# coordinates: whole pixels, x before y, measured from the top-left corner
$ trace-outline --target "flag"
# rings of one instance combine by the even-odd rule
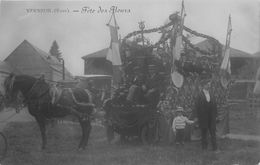
[[[119,43],[118,36],[117,27],[109,25],[110,30],[111,40],[110,46],[108,50],[108,52],[106,58],[107,60],[111,61],[113,66],[119,65],[123,65],[122,64],[119,48]]]
[[[181,18],[180,24],[175,27],[174,29],[177,33],[176,36],[175,45],[173,47],[172,51],[173,59],[172,57],[173,61],[172,63],[173,65],[172,67],[175,69],[172,69],[172,73],[171,75],[172,81],[175,86],[179,88],[182,86],[183,82],[183,75],[180,74],[175,68],[174,64],[175,60],[179,60],[181,55],[182,43],[182,35],[184,20],[185,15],[184,10],[184,1],[182,1]]]
[[[109,28],[111,37],[110,48],[109,46],[107,54],[106,59],[110,61],[111,61],[112,65],[113,75],[112,84],[115,88],[119,87],[120,82],[121,80],[122,74],[121,67],[122,63],[121,59],[119,46],[118,33],[118,28],[115,17],[114,12],[111,16],[111,17],[108,24],[107,24]],[[112,18],[114,18],[114,26],[110,25]]]
[[[231,16],[229,16],[227,32],[226,39],[226,43],[225,48],[223,52],[224,55],[223,60],[221,64],[220,70],[221,74],[221,82],[222,86],[226,88],[229,82],[231,74],[231,70],[230,55],[230,42],[232,29],[231,20]]]
[[[184,12],[184,1],[182,1],[181,17],[181,21],[179,27],[174,30],[177,30],[177,34],[175,44],[173,48],[173,52],[172,50],[173,56],[173,60],[179,60],[180,58],[181,53],[182,39],[182,34],[184,22],[185,13]]]

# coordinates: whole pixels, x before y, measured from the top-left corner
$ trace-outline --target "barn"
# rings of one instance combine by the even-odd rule
[[[25,74],[37,77],[44,75],[46,80],[54,81],[58,81],[62,80],[63,76],[63,66],[61,62],[56,58],[52,56],[40,49],[35,46],[26,40],[24,40],[4,61],[5,62],[13,68],[20,71],[21,74]],[[65,69],[65,79],[69,80],[73,80],[73,76],[69,73],[67,69]]]

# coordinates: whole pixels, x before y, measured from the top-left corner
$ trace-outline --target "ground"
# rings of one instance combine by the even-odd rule
[[[105,129],[100,126],[93,126],[88,147],[85,151],[77,151],[76,149],[80,136],[80,132],[79,125],[75,124],[58,124],[52,127],[50,124],[48,127],[48,143],[46,151],[40,151],[40,142],[41,142],[39,129],[35,122],[17,122],[13,123],[10,123],[5,127],[4,132],[8,139],[9,143],[8,155],[2,163],[4,165],[56,165],[79,165],[83,164],[94,165],[148,165],[155,165],[159,164],[168,165],[204,165],[230,165],[234,164],[249,165],[256,165],[260,160],[260,142],[218,139],[219,147],[221,151],[220,153],[215,153],[209,150],[205,152],[202,152],[199,141],[187,143],[183,147],[171,145],[166,145],[144,146],[137,142],[133,142],[129,144],[121,144],[117,141],[113,144],[107,144],[105,136]]]
[[[238,134],[255,135],[259,135],[260,137],[260,109],[252,109],[248,108],[248,105],[244,103],[240,103],[242,104],[238,104],[234,105],[230,108],[229,119],[230,132],[234,134]]]

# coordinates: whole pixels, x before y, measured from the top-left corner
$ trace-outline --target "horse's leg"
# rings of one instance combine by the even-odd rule
[[[86,130],[86,134],[85,138],[83,142],[83,146],[82,146],[84,150],[88,143],[88,141],[92,127],[91,124],[91,120],[89,119],[87,120],[85,120],[84,123]]]
[[[40,128],[41,135],[42,139],[42,148],[41,146],[42,150],[45,149],[47,141],[46,136],[46,124],[45,126],[46,122],[45,119],[42,117],[35,117],[36,120]]]
[[[79,117],[79,121],[82,131],[82,135],[79,145],[78,144],[78,149],[83,149],[83,146],[84,140],[86,136],[86,127],[83,120],[80,118]]]

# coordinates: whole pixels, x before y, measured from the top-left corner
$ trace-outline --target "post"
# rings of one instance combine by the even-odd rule
[[[140,21],[139,23],[139,27],[141,31],[142,43],[143,47],[144,45],[144,37],[143,33],[145,26],[144,21]]]
[[[65,62],[63,58],[61,58],[62,62],[62,79],[65,80]]]

